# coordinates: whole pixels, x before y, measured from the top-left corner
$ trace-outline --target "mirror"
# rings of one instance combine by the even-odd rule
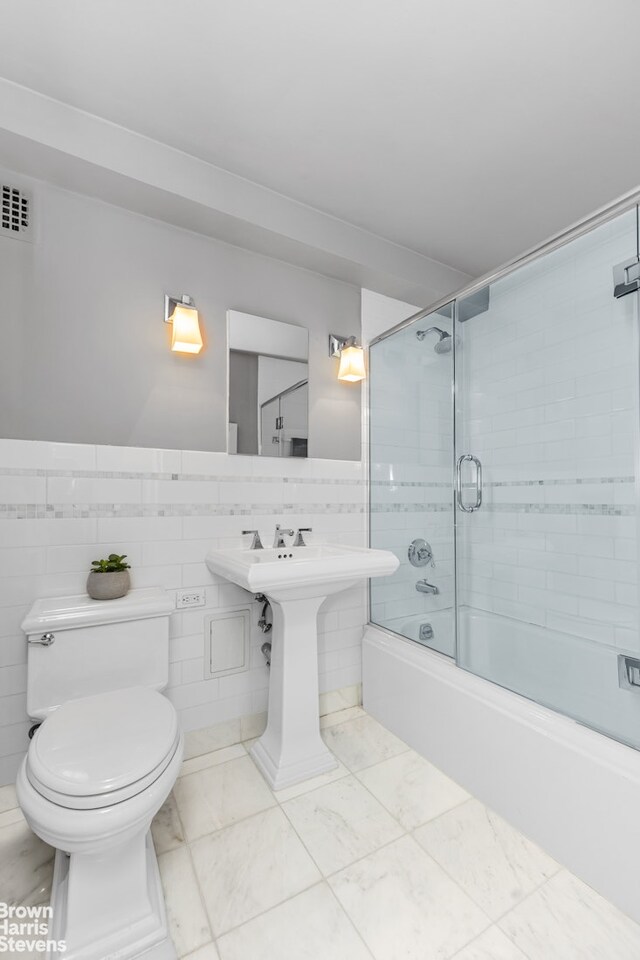
[[[307,457],[309,431],[308,330],[304,327],[230,310],[227,314],[229,355],[228,428],[228,453],[274,457]]]

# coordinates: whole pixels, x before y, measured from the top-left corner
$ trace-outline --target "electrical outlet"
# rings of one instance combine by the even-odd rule
[[[205,597],[204,592],[193,590],[186,590],[177,593],[176,600],[176,607],[179,609],[197,607],[205,605]]]

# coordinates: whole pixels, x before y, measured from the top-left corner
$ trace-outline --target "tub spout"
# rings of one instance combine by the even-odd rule
[[[435,595],[439,594],[439,588],[436,586],[429,583],[425,579],[417,581],[416,586],[416,590],[422,593]]]

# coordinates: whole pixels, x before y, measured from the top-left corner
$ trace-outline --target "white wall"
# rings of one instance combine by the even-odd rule
[[[195,730],[233,719],[264,713],[267,703],[268,672],[259,648],[264,636],[255,630],[259,607],[245,591],[210,574],[203,560],[212,546],[240,546],[242,528],[258,528],[268,544],[276,524],[314,527],[310,542],[328,540],[358,545],[364,544],[364,491],[360,462],[317,460],[279,460],[199,452],[2,440],[0,444],[0,783],[11,782],[26,748],[29,720],[26,714],[26,640],[19,625],[35,598],[83,593],[90,561],[111,552],[126,553],[132,565],[133,587],[159,585],[174,593],[178,587],[199,587],[206,592],[206,607],[173,614],[171,624],[169,697],[177,707],[184,730]],[[336,691],[361,682],[361,642],[366,613],[364,585],[328,598],[319,615],[319,659],[321,691]],[[250,671],[218,679],[204,680],[204,617],[214,610],[250,604],[254,626]]]
[[[203,557],[211,545],[239,544],[242,528],[259,526],[267,543],[276,524],[314,527],[314,538],[364,543],[363,490],[360,457],[360,385],[340,384],[327,350],[328,332],[360,335],[360,289],[64,190],[20,178],[34,193],[35,244],[0,239],[0,283],[4,298],[0,360],[0,451],[0,783],[11,781],[27,746],[26,683],[26,642],[19,625],[36,597],[82,593],[91,560],[112,552],[126,553],[132,564],[133,586],[200,587],[206,592],[206,607],[172,616],[170,694],[186,731],[262,714],[267,704],[268,673],[259,650],[262,635],[254,631],[250,672],[204,681],[204,617],[214,610],[251,602],[255,624],[258,609],[248,594],[209,575]],[[309,335],[311,459],[282,461],[198,450],[226,447],[226,312],[229,307],[307,326]],[[320,615],[320,671],[322,692],[333,691],[359,684],[361,631],[366,618],[363,587],[328,600]],[[181,357],[168,350],[169,329],[163,324],[163,293],[189,293],[197,300],[207,345],[200,357]]]
[[[421,310],[421,307],[366,289],[361,290],[361,318],[363,343],[368,344],[377,336]],[[423,305],[428,307],[428,302]]]
[[[328,336],[338,324],[340,334],[360,336],[360,292],[356,287],[153,220],[95,200],[21,177],[19,181],[34,191],[33,218],[38,238],[33,245],[0,237],[0,287],[3,291],[2,346],[0,353],[0,437],[225,451],[226,447],[226,311],[230,308],[308,327],[309,337],[311,456],[360,459],[360,385],[339,383],[327,351]],[[169,350],[170,328],[163,323],[164,293],[193,295],[199,309],[206,345],[199,357],[174,354]]]

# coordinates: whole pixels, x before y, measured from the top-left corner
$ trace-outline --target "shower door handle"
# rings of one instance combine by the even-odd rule
[[[479,459],[473,455],[469,454],[459,456],[456,466],[456,495],[458,506],[463,512],[469,513],[477,511],[482,505],[483,490],[482,465]],[[462,483],[462,464],[467,461],[472,462],[476,467],[475,476],[476,497],[475,503],[467,505],[463,502]]]

